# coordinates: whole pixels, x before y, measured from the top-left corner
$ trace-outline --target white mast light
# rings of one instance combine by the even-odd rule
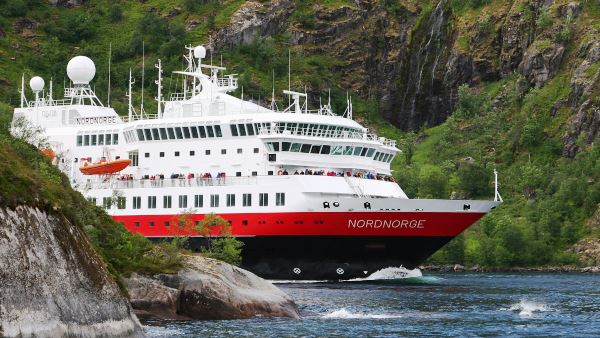
[[[31,78],[30,82],[29,82],[31,90],[34,92],[38,92],[42,91],[45,85],[45,82],[42,77],[36,76],[32,78]]]
[[[194,49],[194,57],[200,59],[202,59],[206,57],[206,49],[205,47],[200,45],[201,46],[196,46]]]
[[[88,84],[94,77],[96,72],[96,68],[94,62],[89,58],[85,56],[76,56],[70,60],[67,66],[67,74],[68,76],[74,84]]]

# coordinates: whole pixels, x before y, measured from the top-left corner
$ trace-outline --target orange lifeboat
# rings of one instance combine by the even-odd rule
[[[120,159],[118,160],[110,161],[102,160],[98,162],[92,164],[88,164],[87,161],[83,166],[79,168],[81,172],[85,175],[98,175],[111,174],[119,172],[124,169],[131,164],[131,159]]]
[[[56,156],[56,153],[50,148],[39,148],[38,151],[43,155],[52,161]]]

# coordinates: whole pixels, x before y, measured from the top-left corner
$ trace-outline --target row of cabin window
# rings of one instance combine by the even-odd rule
[[[274,124],[274,129],[281,133],[285,130],[289,131],[293,134],[310,136],[323,137],[335,137],[350,133],[359,133],[363,132],[359,129],[354,128],[331,125],[314,124],[304,123],[283,122],[279,122]]]
[[[113,197],[103,197],[103,207],[110,210],[113,205],[116,205],[117,209],[126,209],[126,197],[117,197],[115,203],[113,203]],[[242,196],[242,206],[247,207],[252,206],[252,194],[248,193],[244,193]],[[210,194],[210,207],[220,207],[220,194]],[[226,194],[226,207],[236,207],[236,194]],[[178,208],[188,208],[188,195],[178,195]],[[259,206],[269,206],[269,197],[268,193],[259,193]],[[194,208],[200,208],[204,207],[204,195],[194,195]],[[157,196],[147,196],[147,209],[153,209],[157,208]],[[142,199],[139,195],[132,197],[132,209],[141,209],[142,205]],[[276,193],[275,200],[276,206],[285,206],[285,193]],[[163,198],[163,208],[172,208],[172,196],[166,195]],[[93,198],[92,202],[96,202]]]
[[[349,155],[367,157],[371,158],[375,154],[375,160],[390,163],[393,157],[392,154],[377,152],[374,148],[370,148],[357,146],[341,146],[319,145],[306,144],[302,143],[280,142],[267,142],[266,145],[268,151],[273,152],[285,151],[286,152],[296,152],[316,154],[341,155]]]
[[[137,140],[140,141],[165,140],[174,140],[189,139],[223,137],[221,125],[208,126],[195,126],[173,127],[150,128],[136,129]],[[129,131],[127,137],[129,142],[135,141],[133,131]]]
[[[87,146],[118,145],[118,133],[109,133],[107,134],[102,134],[80,135],[76,135],[76,146]]]

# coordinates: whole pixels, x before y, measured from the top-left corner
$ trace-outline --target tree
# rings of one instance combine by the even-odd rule
[[[460,189],[465,192],[469,196],[483,196],[491,194],[491,190],[490,186],[491,176],[489,170],[476,164],[466,163],[462,163],[459,168],[458,173]]]
[[[448,178],[439,167],[432,165],[425,165],[420,169],[419,176],[419,180],[420,184],[419,189],[419,197],[424,198],[438,198],[447,197]]]
[[[231,223],[220,216],[210,213],[205,216],[195,227],[196,231],[207,238],[207,247],[201,251],[209,257],[221,260],[230,264],[237,265],[241,264],[241,252],[243,244],[242,242],[231,236]],[[212,236],[214,235],[218,236],[215,238]]]

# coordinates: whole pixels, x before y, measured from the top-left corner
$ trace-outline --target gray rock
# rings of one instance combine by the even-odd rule
[[[135,275],[125,281],[132,305],[138,315],[152,318],[165,319],[227,319],[250,318],[258,316],[269,317],[281,317],[298,318],[299,314],[295,303],[284,293],[272,284],[247,271],[219,261],[199,256],[188,256],[186,260],[185,268],[175,275],[159,275],[149,278]]]
[[[518,68],[519,72],[528,80],[530,84],[536,87],[541,87],[551,78],[556,74],[559,68],[565,49],[562,45],[556,44],[552,44],[552,45],[541,50],[533,48],[528,49],[524,54],[523,59]]]
[[[89,242],[83,230],[79,227],[69,223],[66,219],[31,207],[20,206],[13,209],[0,208],[0,330],[2,336],[11,337],[17,336],[22,337],[56,337],[143,336],[143,331],[127,300],[123,295]]]

